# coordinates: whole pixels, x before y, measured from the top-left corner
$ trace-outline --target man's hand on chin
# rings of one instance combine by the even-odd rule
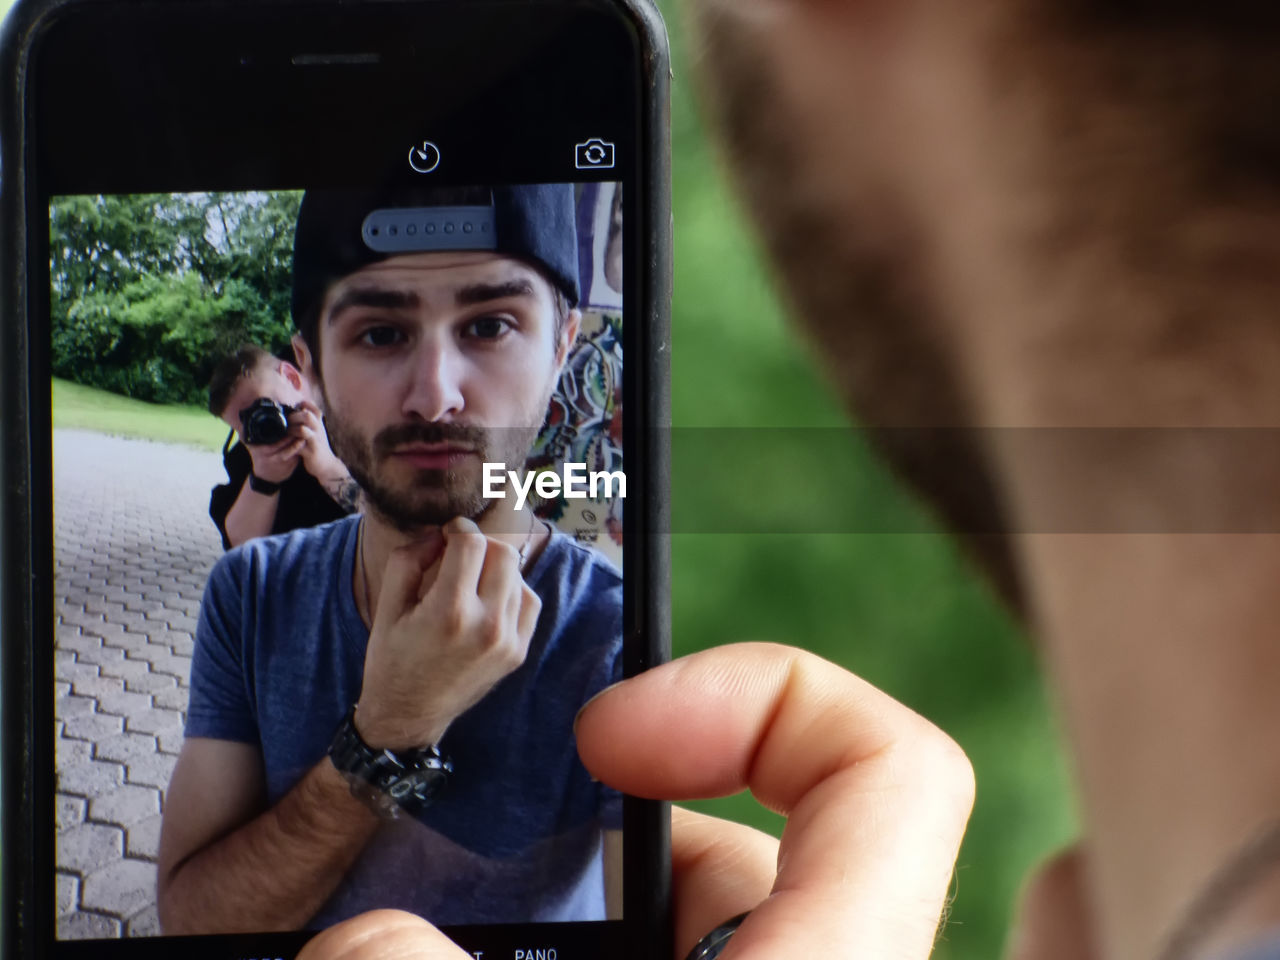
[[[516,548],[484,535],[473,521],[457,518],[422,539],[392,551],[384,571],[366,657],[363,686],[354,721],[358,731],[368,745],[386,749],[418,748],[438,742],[449,725],[524,662],[542,603],[522,579]]]

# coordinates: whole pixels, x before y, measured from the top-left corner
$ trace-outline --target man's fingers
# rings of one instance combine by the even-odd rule
[[[521,639],[526,642],[531,638],[536,627],[541,608],[541,598],[526,584],[522,584],[520,591],[520,606],[517,621],[517,632]]]
[[[287,451],[292,447],[296,445],[297,438],[290,434],[273,444],[266,446],[260,446],[257,448],[260,456],[267,457],[274,457],[287,455]]]
[[[477,592],[480,598],[487,606],[491,605],[498,610],[505,610],[508,598],[517,593],[516,586],[520,579],[518,554],[515,548],[499,540],[489,538],[485,548],[486,552],[477,585]],[[511,623],[514,628],[514,615]]]
[[[306,442],[306,436],[298,436],[284,442],[287,444],[282,450],[272,455],[277,459],[283,461],[290,459],[296,456],[300,453]]]
[[[1023,892],[1009,942],[1006,960],[1094,960],[1099,955],[1094,945],[1092,917],[1084,896],[1083,853],[1079,847],[1072,847],[1054,857],[1033,872]]]
[[[301,419],[298,421],[302,429],[310,435],[314,435],[318,436],[323,434],[324,430],[322,419],[317,410],[313,408],[309,409],[305,408],[299,411]]]
[[[310,941],[298,955],[297,960],[470,960],[469,955],[423,919],[406,912],[391,910],[377,910],[361,915],[329,928]]]
[[[746,786],[769,807],[789,814],[773,893],[741,927],[724,959],[815,955],[925,958],[930,952],[973,796],[972,770],[960,749],[933,725],[868,684],[832,664],[798,650],[766,645],[740,645],[712,650],[659,667],[612,688],[584,707],[577,730],[580,754],[594,776],[627,793],[670,799],[730,794]]]
[[[385,615],[397,619],[418,601],[420,585],[426,571],[436,564],[443,547],[443,540],[438,532],[432,531],[421,540],[393,549],[384,568],[378,603],[379,610],[386,609]]]
[[[775,876],[779,844],[775,838],[747,826],[672,807],[672,875],[676,958],[683,958],[703,936],[727,920],[754,908],[769,895]]]
[[[450,521],[441,528],[445,539],[443,559],[436,583],[451,596],[468,597],[476,595],[489,541],[473,521],[459,517]]]

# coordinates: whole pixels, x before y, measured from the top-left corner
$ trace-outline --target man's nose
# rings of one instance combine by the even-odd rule
[[[413,357],[411,379],[402,410],[407,416],[432,422],[447,419],[463,410],[462,378],[464,374],[464,362],[458,351],[446,343],[428,342],[422,344]]]

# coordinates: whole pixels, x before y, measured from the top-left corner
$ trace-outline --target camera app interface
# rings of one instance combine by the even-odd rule
[[[622,797],[591,779],[576,755],[572,720],[586,700],[622,676],[622,542],[626,480],[622,455],[622,190],[617,182],[348,190],[59,196],[50,205],[51,337],[55,536],[55,670],[56,938],[65,941],[323,928],[372,908],[404,908],[440,926],[609,920],[622,916]],[[612,145],[596,140],[578,146],[579,167],[612,167]]]

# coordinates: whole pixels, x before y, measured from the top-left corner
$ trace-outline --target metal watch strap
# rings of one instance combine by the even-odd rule
[[[248,484],[251,489],[256,492],[265,495],[273,495],[279,492],[282,485],[283,484],[266,480],[258,476],[251,470],[248,477]]]
[[[335,768],[349,780],[352,794],[385,819],[398,819],[403,813],[418,816],[435,802],[453,770],[452,762],[446,758],[433,746],[412,750],[395,752],[375,749],[363,741],[354,725],[355,708],[351,707],[338,726],[328,747],[328,755]]]

